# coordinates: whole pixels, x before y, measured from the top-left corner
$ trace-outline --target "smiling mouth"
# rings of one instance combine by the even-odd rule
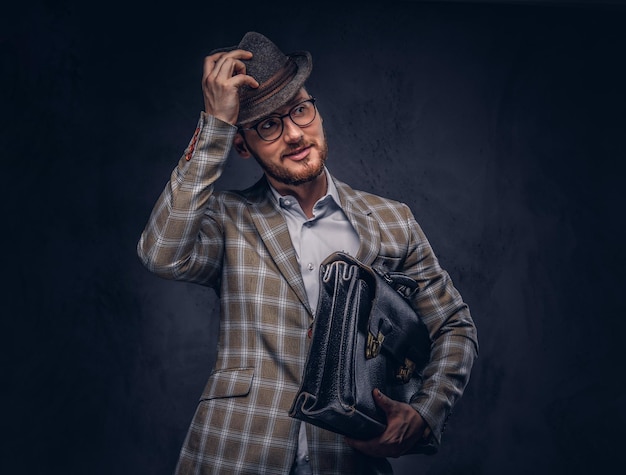
[[[308,156],[311,149],[310,145],[298,149],[292,152],[283,155],[283,157],[292,160],[298,161],[303,159],[307,157]]]

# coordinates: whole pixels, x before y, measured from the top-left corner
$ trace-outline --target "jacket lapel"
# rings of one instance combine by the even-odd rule
[[[258,183],[244,193],[247,197],[249,205],[252,209],[250,214],[259,235],[277,267],[306,309],[312,314],[298,262],[286,222],[277,204],[271,195],[264,176]]]
[[[367,204],[351,187],[333,178],[339,194],[341,205],[349,220],[359,236],[360,242],[360,246],[356,258],[367,265],[371,265],[378,255],[380,244],[380,230],[377,221],[372,217],[372,213]]]

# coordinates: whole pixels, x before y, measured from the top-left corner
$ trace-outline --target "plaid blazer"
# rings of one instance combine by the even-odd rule
[[[299,423],[287,414],[300,383],[310,340],[306,336],[313,317],[285,220],[264,178],[245,191],[215,192],[213,186],[228,155],[235,128],[203,113],[193,138],[155,206],[137,247],[144,266],[162,277],[199,283],[216,288],[221,300],[220,332],[216,363],[201,397],[179,457],[176,474],[242,473],[288,474],[296,455]],[[358,257],[363,263],[412,275],[421,286],[412,303],[427,324],[434,342],[432,360],[424,372],[424,386],[411,402],[429,424],[438,442],[451,409],[464,390],[477,350],[476,332],[469,311],[444,270],[439,265],[424,234],[406,205],[354,189],[334,179],[343,209],[360,238]],[[343,437],[307,424],[310,461],[314,473],[335,474],[392,473],[386,459],[372,459],[352,450],[343,441]]]

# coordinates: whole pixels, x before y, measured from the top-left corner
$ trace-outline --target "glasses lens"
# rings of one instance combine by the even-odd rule
[[[270,117],[257,124],[256,128],[261,138],[268,141],[273,140],[277,138],[281,135],[282,131],[282,119],[279,117]]]
[[[290,116],[294,123],[300,126],[304,126],[308,125],[315,119],[316,113],[316,108],[311,100],[307,100],[295,106],[290,112]]]

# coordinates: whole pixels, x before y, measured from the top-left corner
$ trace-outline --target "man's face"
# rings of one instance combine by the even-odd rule
[[[310,182],[322,174],[327,156],[327,144],[319,112],[313,121],[308,126],[298,126],[288,117],[283,118],[284,129],[281,136],[273,142],[267,142],[260,138],[256,131],[252,130],[243,131],[244,137],[238,135],[235,140],[241,155],[245,157],[247,152],[256,159],[272,183],[295,186]],[[283,107],[274,112],[279,115],[288,114],[294,106],[311,97],[303,87],[298,94]],[[245,126],[250,127],[252,123]]]

